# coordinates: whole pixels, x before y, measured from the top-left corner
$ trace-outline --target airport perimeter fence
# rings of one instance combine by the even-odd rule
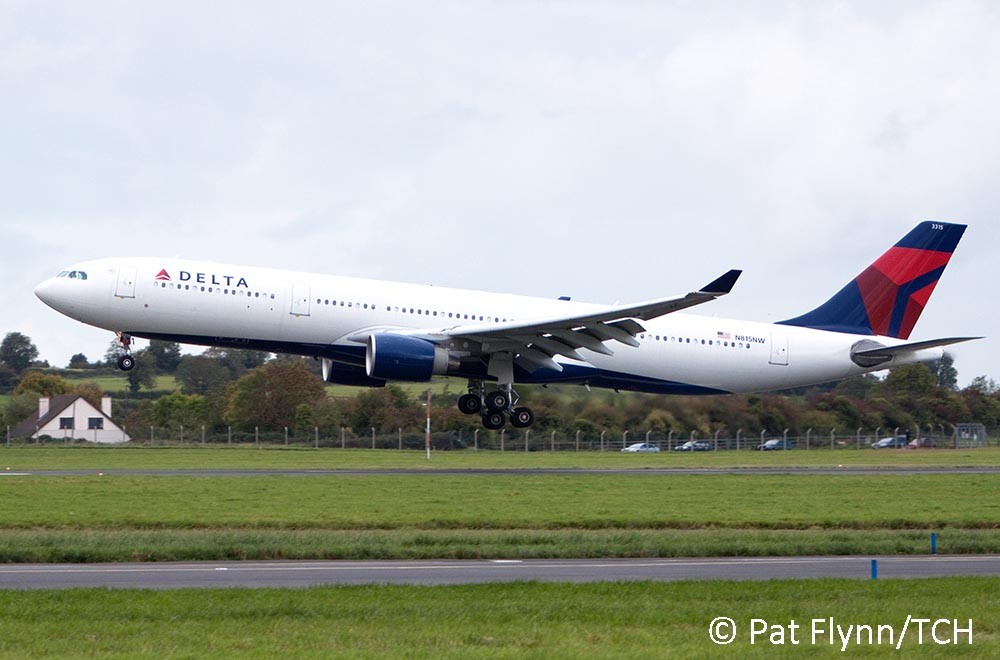
[[[755,450],[769,442],[776,449],[813,450],[866,450],[881,441],[898,437],[901,445],[917,439],[920,448],[968,448],[1000,446],[1000,428],[989,432],[980,424],[960,424],[953,427],[938,426],[909,429],[857,429],[848,434],[834,430],[791,435],[787,429],[776,433],[767,430],[747,431],[740,429],[733,435],[722,430],[707,436],[694,431],[684,432],[641,430],[565,431],[540,431],[510,428],[494,431],[482,429],[431,432],[431,449],[452,451],[467,450],[530,452],[552,451],[616,452],[638,443],[650,445],[661,451],[683,451],[686,443],[697,442],[692,451],[738,451]],[[398,429],[390,434],[371,429],[364,433],[345,427],[332,432],[317,428],[308,431],[288,429],[247,431],[228,428],[222,431],[200,427],[147,427],[143,429],[123,429],[122,441],[101,444],[121,444],[127,437],[129,446],[234,446],[425,450],[426,434],[423,429]],[[73,436],[72,430],[61,436],[13,437],[8,427],[5,446],[93,444],[93,438]]]

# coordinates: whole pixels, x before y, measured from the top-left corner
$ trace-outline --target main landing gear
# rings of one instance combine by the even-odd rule
[[[513,426],[517,428],[527,428],[534,422],[534,415],[530,408],[522,406],[516,406],[517,396],[511,385],[500,385],[501,389],[486,393],[483,381],[469,381],[469,393],[460,396],[458,400],[458,407],[461,412],[468,415],[481,414],[483,426],[490,430],[498,430],[503,428],[508,418]]]
[[[118,368],[124,371],[129,371],[135,367],[135,359],[131,354],[131,347],[134,342],[133,337],[127,333],[119,332],[115,334],[117,341],[122,347],[125,353],[117,358],[117,364]]]

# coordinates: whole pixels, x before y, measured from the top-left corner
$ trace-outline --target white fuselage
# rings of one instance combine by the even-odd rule
[[[586,303],[175,259],[124,258],[87,261],[73,266],[63,273],[85,273],[86,279],[64,275],[40,283],[35,293],[51,307],[83,323],[140,337],[168,339],[193,344],[235,346],[326,357],[352,364],[363,364],[364,345],[357,338],[368,333],[412,329],[441,330],[473,322],[523,321],[584,313],[601,307]],[[699,393],[769,391],[831,381],[874,370],[857,366],[850,358],[851,347],[861,339],[876,339],[887,346],[901,343],[898,339],[822,331],[805,328],[675,313],[642,323],[646,330],[638,336],[639,347],[615,346],[613,357],[586,351],[586,362],[556,357],[565,370],[521,375],[526,382],[585,382],[600,386],[655,392]],[[927,349],[906,362],[939,358],[941,349]]]

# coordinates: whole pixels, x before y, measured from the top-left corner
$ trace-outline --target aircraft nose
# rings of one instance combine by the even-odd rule
[[[55,307],[56,301],[56,292],[55,294],[56,285],[55,278],[49,278],[36,286],[33,293],[43,302],[50,306]]]

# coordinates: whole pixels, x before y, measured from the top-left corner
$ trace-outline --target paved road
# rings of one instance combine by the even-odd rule
[[[197,587],[301,587],[373,583],[439,585],[531,580],[577,582],[644,580],[664,581],[724,579],[749,580],[833,577],[870,579],[871,557],[849,556],[845,557],[800,557],[754,558],[479,561],[317,561],[65,564],[28,564],[0,565],[0,589],[61,589],[79,587],[166,589]],[[880,579],[943,576],[1000,576],[1000,555],[967,555],[959,556],[877,556]]]
[[[161,469],[92,469],[0,471],[0,476],[85,476],[100,475],[139,476],[225,477],[266,476],[332,477],[341,476],[506,476],[559,475],[689,475],[735,474],[744,475],[863,475],[886,474],[914,475],[919,474],[1000,474],[1000,466],[947,467],[899,466],[848,466],[844,467],[777,466],[773,467],[699,468],[633,468],[611,469],[547,468],[445,469],[382,468],[306,469],[287,468],[243,469],[209,469],[187,468]]]

